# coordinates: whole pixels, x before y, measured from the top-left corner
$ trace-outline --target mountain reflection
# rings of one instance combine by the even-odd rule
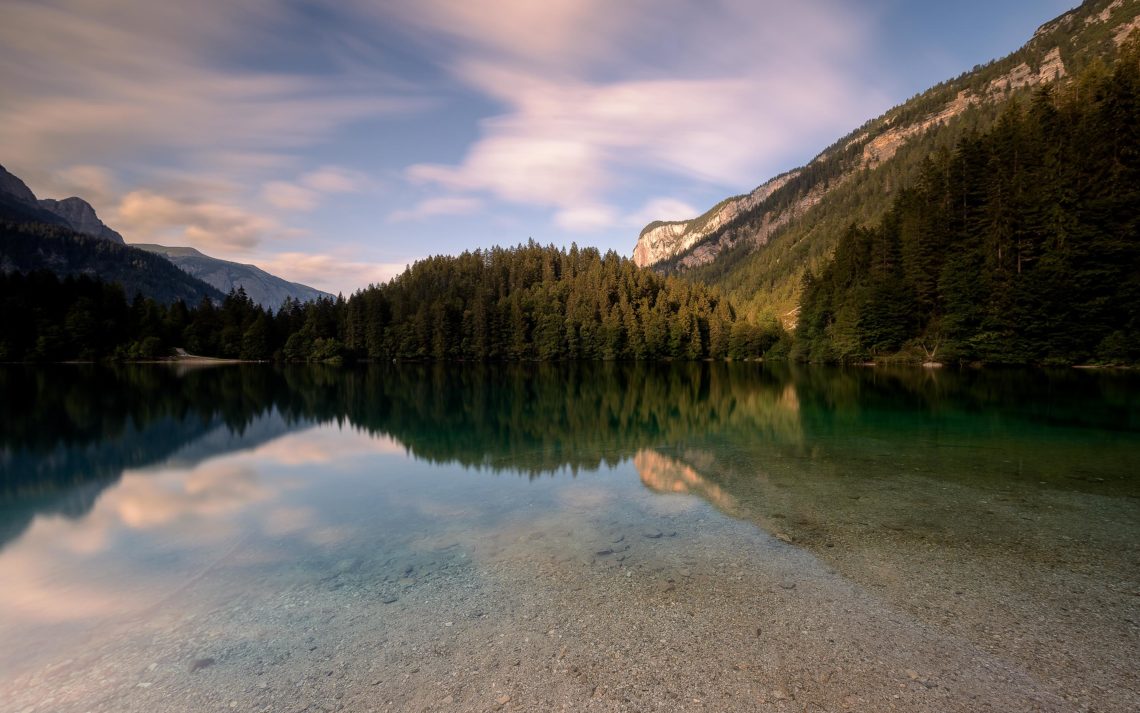
[[[594,470],[633,459],[646,486],[662,492],[693,492],[730,511],[733,483],[710,483],[700,472],[737,472],[750,479],[767,476],[759,464],[804,458],[838,472],[853,460],[878,458],[889,449],[894,459],[919,470],[957,448],[972,451],[999,437],[1021,463],[1015,477],[1034,464],[1032,477],[1070,488],[1111,488],[1115,470],[1099,468],[1097,478],[1080,479],[1080,469],[1050,467],[1049,444],[1087,429],[1132,436],[1140,429],[1136,375],[1017,371],[932,372],[920,370],[805,369],[749,364],[645,364],[587,363],[512,365],[378,365],[352,370],[312,367],[229,366],[180,372],[162,365],[118,366],[3,367],[0,379],[0,545],[19,535],[37,513],[80,517],[123,472],[162,464],[188,466],[222,455],[267,444],[292,431],[328,422],[352,426],[431,463],[457,463],[474,470],[513,471],[533,478],[562,471]],[[703,467],[693,460],[700,453],[717,452],[716,468]],[[734,453],[748,468],[734,468]]]

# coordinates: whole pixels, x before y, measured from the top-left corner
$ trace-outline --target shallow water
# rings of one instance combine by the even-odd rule
[[[0,641],[0,709],[17,711],[378,710],[1137,710],[1140,693],[1140,380],[1128,373],[766,368],[756,364],[394,367],[351,370],[230,366],[181,371],[163,366],[0,368]]]

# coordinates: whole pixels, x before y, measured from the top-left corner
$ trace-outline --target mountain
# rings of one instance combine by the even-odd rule
[[[10,214],[0,209],[0,273],[16,272],[24,274],[39,271],[49,271],[61,277],[84,275],[121,285],[129,300],[138,293],[167,305],[180,300],[192,306],[207,298],[219,304],[226,296],[215,288],[184,272],[164,258],[143,250],[77,232],[64,225],[14,220]]]
[[[806,165],[772,178],[747,195],[729,197],[692,221],[651,222],[640,234],[632,255],[637,264],[721,287],[749,314],[779,316],[786,323],[794,322],[804,271],[820,272],[850,223],[876,223],[886,213],[899,190],[915,182],[924,161],[940,149],[952,150],[967,132],[989,129],[1012,101],[1024,102],[1037,88],[1062,82],[1090,65],[1111,61],[1122,43],[1140,26],[1140,0],[1092,0],[1040,27],[1023,47],[1012,54],[944,82],[877,117],[832,144]]]
[[[0,165],[0,209],[8,219],[55,224],[68,227],[77,233],[121,244],[126,243],[120,234],[106,226],[98,217],[93,207],[81,198],[72,197],[61,200],[49,199],[38,199],[23,181]]]
[[[66,219],[40,206],[36,197],[23,181],[0,166],[0,217],[17,222],[36,222],[70,227]]]
[[[117,232],[106,226],[97,216],[93,208],[90,204],[78,197],[71,197],[62,200],[48,199],[40,199],[38,203],[40,207],[61,218],[76,232],[111,241],[120,244],[125,244],[123,237]]]
[[[17,272],[25,274],[45,269],[61,277],[85,275],[121,285],[128,298],[141,294],[167,304],[181,300],[193,306],[205,298],[220,302],[225,296],[215,288],[185,273],[163,258],[126,245],[119,234],[102,223],[91,206],[80,198],[73,197],[62,200],[38,199],[23,181],[0,166],[0,273]]]
[[[93,207],[81,198],[38,199],[21,179],[0,166],[0,221],[7,222],[0,229],[0,270],[26,272],[44,268],[61,276],[84,274],[122,284],[129,297],[138,292],[167,304],[179,299],[195,305],[204,297],[217,301],[240,286],[254,302],[276,310],[289,298],[303,303],[333,296],[302,284],[289,282],[256,267],[212,258],[192,248],[142,244],[127,246],[122,236],[99,219]],[[125,250],[112,250],[90,240],[92,238],[121,246]],[[34,243],[42,237],[43,245]]]
[[[302,284],[287,281],[250,264],[242,264],[210,257],[191,247],[169,247],[153,244],[134,244],[133,247],[163,256],[186,273],[203,281],[226,294],[239,287],[243,288],[250,299],[264,307],[276,310],[288,299],[300,302],[308,302],[323,298],[333,298],[330,294]]]

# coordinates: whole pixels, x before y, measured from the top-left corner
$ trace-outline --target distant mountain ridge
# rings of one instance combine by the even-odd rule
[[[182,270],[227,294],[232,290],[242,287],[253,302],[275,310],[279,309],[288,298],[303,303],[334,296],[303,284],[286,281],[251,264],[243,264],[210,257],[191,247],[170,247],[154,244],[133,244],[134,247],[165,257]]]
[[[1091,0],[1041,26],[1023,47],[1009,55],[934,86],[839,139],[804,166],[775,177],[748,194],[725,199],[699,217],[686,221],[654,221],[641,230],[632,255],[637,264],[719,286],[754,314],[768,313],[794,323],[794,311],[804,271],[820,269],[847,224],[877,221],[885,213],[895,192],[915,178],[923,160],[936,150],[950,149],[965,131],[989,127],[1009,102],[1028,95],[1033,90],[1067,78],[1094,62],[1111,60],[1119,46],[1140,26],[1140,0]]]
[[[45,270],[61,277],[86,276],[121,285],[129,300],[138,294],[166,304],[182,301],[193,306],[205,299],[220,303],[224,296],[219,290],[184,272],[162,257],[127,245],[118,233],[108,228],[98,219],[93,208],[80,198],[39,200],[23,181],[0,166],[0,272],[28,273]]]
[[[195,305],[204,297],[217,301],[234,289],[242,288],[253,301],[267,308],[278,309],[288,299],[304,302],[333,297],[329,293],[298,283],[289,282],[255,266],[217,259],[189,247],[169,247],[152,244],[127,245],[122,236],[99,219],[93,207],[81,198],[39,199],[21,179],[0,166],[0,219],[12,223],[4,228],[0,253],[0,270],[28,271],[45,268],[62,276],[83,274],[122,284],[130,296],[138,292],[163,302],[180,299]],[[92,238],[128,248],[124,251],[109,250],[90,242]],[[164,265],[167,261],[187,276],[169,274]],[[33,229],[25,224],[41,224],[55,229]],[[45,240],[42,244],[35,244],[36,235]],[[134,250],[145,252],[141,258]]]

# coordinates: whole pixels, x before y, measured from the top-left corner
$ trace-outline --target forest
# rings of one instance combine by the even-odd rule
[[[193,307],[180,300],[168,305],[139,296],[129,301],[122,287],[83,275],[60,278],[46,271],[0,274],[0,306],[7,318],[0,340],[0,361],[141,360],[164,358],[180,347],[195,355],[238,359],[301,362],[337,362],[361,360],[453,360],[486,361],[747,358],[761,356],[784,336],[777,323],[755,324],[737,318],[733,307],[714,289],[655,274],[610,251],[604,255],[592,248],[564,250],[531,242],[514,248],[496,248],[422,260],[388,283],[358,291],[349,298],[323,299],[308,303],[289,302],[275,312],[259,307],[240,288],[219,302],[206,298]]]
[[[1135,363],[1140,360],[1140,50],[1135,43],[1110,69],[1095,63],[1062,90],[1040,89],[1027,104],[1012,103],[987,132],[967,132],[953,151],[942,150],[925,159],[917,184],[898,192],[884,220],[872,227],[850,226],[840,238],[833,257],[818,275],[805,275],[792,357],[813,361],[859,361],[894,357],[909,360],[1026,364]]]

